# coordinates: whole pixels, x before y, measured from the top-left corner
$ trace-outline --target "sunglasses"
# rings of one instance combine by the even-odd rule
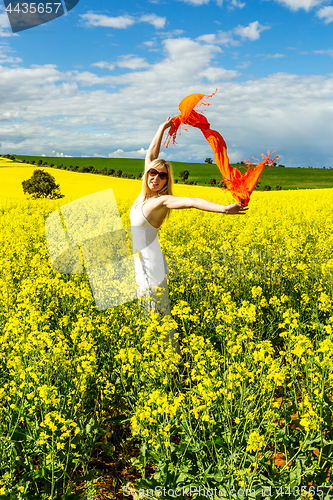
[[[168,173],[164,172],[159,172],[153,168],[149,170],[148,173],[153,176],[158,175],[162,181],[168,178]]]

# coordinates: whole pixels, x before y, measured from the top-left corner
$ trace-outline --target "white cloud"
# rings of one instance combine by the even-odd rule
[[[183,0],[184,2],[192,5],[196,5],[196,6],[208,4],[210,0]]]
[[[22,59],[17,57],[17,58],[9,56],[10,57],[0,54],[0,64],[9,63],[16,64],[22,62]]]
[[[209,81],[214,83],[224,81],[231,80],[239,75],[238,71],[232,70],[227,70],[223,68],[212,67],[200,72],[200,76],[205,78]]]
[[[17,34],[12,33],[10,24],[7,13],[6,13],[5,9],[1,4],[0,7],[0,39],[1,37],[20,36]]]
[[[157,29],[163,29],[165,26],[166,22],[166,18],[164,17],[159,17],[155,14],[150,14],[148,15],[143,15],[139,20],[140,22],[144,22],[148,23],[152,25]]]
[[[131,55],[124,55],[119,58],[116,64],[120,67],[122,68],[126,68],[134,70],[145,68],[147,68],[150,66],[148,62],[145,59]]]
[[[19,36],[16,32],[15,34],[11,32],[6,30],[0,29],[0,37],[6,37],[15,36]]]
[[[85,25],[89,27],[92,26],[98,26],[115,28],[122,29],[126,28],[134,24],[135,20],[131,16],[125,15],[124,16],[112,17],[104,15],[100,15],[89,12],[89,13],[81,15],[80,16],[83,21],[85,21]]]
[[[326,55],[326,54],[332,57],[333,57],[333,49],[328,49],[326,50],[314,50],[313,53],[315,54]]]
[[[298,9],[303,9],[308,12],[310,10],[314,7],[318,6],[319,5],[324,1],[326,0],[275,0],[279,3],[289,8],[290,10],[295,11],[300,10]]]
[[[149,68],[149,63],[144,59],[130,54],[128,55],[123,55],[118,58],[117,62],[111,63],[106,61],[102,61],[90,64],[91,67],[98,67],[102,69],[106,69],[113,70],[117,66],[121,68],[126,68],[134,70],[145,68]],[[93,85],[97,76],[91,73],[84,72],[79,75],[77,71],[79,81],[83,81],[84,77],[86,81],[90,81]]]
[[[102,78],[98,77],[95,73],[86,71],[80,72],[76,70],[72,72],[73,78],[73,80],[77,83],[81,84],[82,86],[86,86],[90,87],[97,84],[103,84],[105,80],[102,76]]]
[[[147,42],[143,42],[143,46],[144,45],[149,48],[153,47],[155,44],[155,42],[153,41],[145,41]]]
[[[61,157],[71,157],[73,156],[69,155],[66,154],[53,151],[52,154],[52,156]],[[44,154],[43,154],[40,156],[48,156]]]
[[[92,63],[91,66],[94,67],[98,67],[102,69],[106,69],[113,70],[115,67],[115,65],[106,61],[99,61],[101,62]]]
[[[245,4],[239,0],[228,0],[228,8],[231,9],[238,8],[242,8],[246,5]],[[209,0],[180,0],[186,3],[191,5],[198,6],[207,4],[211,1]],[[216,0],[217,5],[221,8],[223,4],[223,0]]]
[[[251,64],[251,62],[249,61],[245,61],[240,63],[235,67],[239,69],[244,69],[250,66]]]
[[[329,23],[333,22],[333,6],[325,6],[318,10],[316,14],[320,19],[323,19],[325,24],[329,24]]]
[[[10,25],[7,13],[6,12],[2,13],[0,9],[0,28],[4,29],[5,28],[10,28]]]
[[[208,101],[212,104],[204,111],[213,129],[219,131],[226,140],[230,159],[237,162],[276,148],[283,164],[333,165],[331,138],[333,133],[333,75],[298,75],[278,73],[248,81],[236,81],[234,75],[218,65],[215,57],[221,53],[221,47],[186,38],[163,40],[164,54],[158,62],[138,71],[100,77],[91,72],[69,71],[61,72],[53,65],[13,68],[2,66],[0,84],[0,121],[1,151],[8,152],[49,155],[55,150],[71,156],[103,155],[113,157],[143,157],[158,126],[169,116],[178,115],[178,104],[187,95],[198,92],[210,94],[218,87],[218,93]],[[166,154],[170,160],[201,161],[213,154],[199,129],[190,128],[177,139],[177,145],[161,151],[161,158]],[[91,88],[82,88],[81,84],[91,84]],[[206,82],[210,75],[213,83]]]
[[[256,57],[262,57],[266,59],[274,59],[287,57],[283,54],[277,53],[275,54],[257,54]]]
[[[247,27],[239,25],[235,28],[234,29],[234,33],[239,36],[243,38],[247,38],[251,40],[256,40],[260,38],[260,33],[265,30],[270,29],[270,27],[260,25],[258,21],[256,21],[249,23]]]
[[[173,30],[165,32],[158,32],[157,34],[162,37],[176,37],[181,35],[186,32],[185,31],[180,29],[177,29]]]
[[[229,8],[244,8],[246,4],[245,3],[238,0],[231,0],[230,3]]]
[[[89,12],[89,13],[81,15],[80,16],[85,26],[90,27],[94,27],[98,26],[103,27],[107,27],[119,29],[125,29],[131,26],[136,23],[141,22],[145,22],[152,25],[157,29],[163,29],[166,23],[166,17],[159,17],[155,14],[149,14],[136,18],[132,16],[126,15],[116,17],[106,16],[108,15],[94,14],[93,12]]]
[[[135,158],[144,159],[147,151],[143,148],[142,148],[137,151],[130,151],[126,152],[121,149],[118,149],[112,153],[109,153],[108,157],[113,158]]]
[[[22,59],[18,57],[13,57],[7,54],[13,52],[13,51],[8,45],[3,45],[1,46],[0,47],[0,64],[17,64],[23,61],[22,60]]]
[[[222,45],[226,45],[226,46],[230,45],[235,46],[239,45],[239,42],[234,40],[232,36],[232,32],[231,31],[225,32],[221,31],[217,31],[217,33],[215,34],[208,34],[202,35],[196,38],[197,41],[202,41],[206,43]]]
[[[196,38],[196,40],[200,42],[201,41],[208,43],[215,43],[217,38],[215,34],[205,34],[207,35],[202,35]]]

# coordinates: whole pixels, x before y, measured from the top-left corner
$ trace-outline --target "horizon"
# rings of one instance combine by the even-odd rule
[[[18,154],[15,156],[28,156],[35,157],[37,156],[41,158],[45,157],[46,158],[86,158],[95,159],[99,158],[114,159],[118,158],[111,158],[106,156],[100,155],[96,156],[81,155],[83,156],[62,155],[54,156],[42,154],[43,155]],[[288,165],[276,164],[278,165],[271,165],[275,167],[286,168],[294,168],[317,169],[332,169],[333,167],[329,166],[315,167],[310,165],[304,166],[306,165]],[[204,161],[195,161],[197,162],[192,161],[178,160],[170,160],[170,162],[183,163],[188,163],[208,164]],[[144,158],[124,157],[120,159],[127,160],[135,160],[140,159],[144,160]],[[234,161],[236,162],[229,163],[234,165],[241,164],[241,161]],[[215,165],[217,164],[214,161],[210,164]],[[5,155],[0,153],[0,157]]]

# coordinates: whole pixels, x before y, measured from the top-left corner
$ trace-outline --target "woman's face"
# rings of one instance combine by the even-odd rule
[[[162,180],[159,175],[150,173],[149,171],[147,181],[148,187],[152,193],[157,192],[161,189],[167,184],[168,180],[168,177],[163,180]],[[166,173],[167,173],[167,168],[164,166],[159,165],[151,169],[152,170],[157,172]]]

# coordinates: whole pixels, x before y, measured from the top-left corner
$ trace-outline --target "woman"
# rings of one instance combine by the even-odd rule
[[[145,160],[145,171],[143,176],[141,193],[132,206],[130,214],[136,277],[138,288],[138,298],[144,297],[145,308],[147,313],[155,308],[162,316],[170,315],[170,310],[167,281],[168,267],[160,246],[158,235],[158,231],[165,218],[169,215],[171,209],[182,209],[195,208],[205,211],[229,214],[244,214],[247,209],[239,203],[226,206],[214,203],[200,198],[178,197],[172,195],[172,184],[173,180],[170,164],[158,157],[164,132],[171,126],[172,122],[170,116],[159,128],[148,149]],[[171,335],[173,345],[179,353],[179,347]]]

